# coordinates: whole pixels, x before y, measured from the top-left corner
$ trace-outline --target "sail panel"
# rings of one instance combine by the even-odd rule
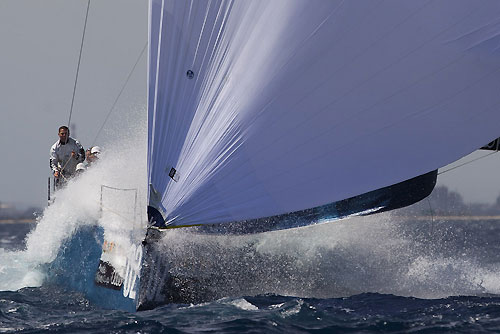
[[[160,210],[170,225],[204,224],[248,220],[313,208],[389,186],[434,170],[458,159],[498,137],[499,114],[500,59],[497,46],[500,41],[500,3],[493,1],[456,0],[419,2],[409,1],[215,1],[153,0],[151,7],[149,74],[149,182],[158,196],[151,205]]]

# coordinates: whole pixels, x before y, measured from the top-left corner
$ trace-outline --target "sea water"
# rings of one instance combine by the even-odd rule
[[[467,333],[500,331],[500,283],[499,250],[500,221],[483,221],[413,220],[389,214],[379,216],[355,218],[303,229],[237,237],[191,235],[185,232],[173,234],[169,243],[172,257],[181,267],[180,274],[189,275],[195,273],[203,275],[206,282],[227,292],[228,296],[200,304],[171,304],[148,311],[133,313],[101,309],[89,302],[83,295],[44,283],[42,271],[33,266],[35,259],[19,246],[31,240],[25,233],[31,229],[31,239],[37,228],[23,224],[1,225],[0,270],[2,288],[0,294],[0,332],[117,333],[199,333],[204,332],[227,333],[329,333],[336,332],[363,333],[376,332]],[[41,257],[46,260],[47,255],[42,252]]]

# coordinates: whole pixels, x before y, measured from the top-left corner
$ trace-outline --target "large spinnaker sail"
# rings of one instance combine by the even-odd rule
[[[224,1],[152,0],[150,13],[149,92],[148,112],[149,122],[148,173],[151,191],[150,205],[160,210],[169,223],[174,226],[239,221],[270,216],[316,207],[385,187],[429,172],[456,160],[498,137],[500,122],[500,93],[500,2],[495,0],[385,1],[256,0]]]

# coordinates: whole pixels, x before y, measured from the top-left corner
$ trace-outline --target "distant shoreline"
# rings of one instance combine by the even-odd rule
[[[459,216],[451,215],[447,216],[435,215],[433,216],[430,215],[426,216],[399,216],[397,217],[405,218],[411,220],[411,219],[416,220],[432,220],[430,219],[439,220],[471,220],[475,221],[484,220],[500,220],[500,215],[496,215],[492,216],[491,215],[485,216]]]
[[[36,223],[36,220],[34,219],[0,219],[0,224],[32,224]]]
[[[437,215],[433,216],[429,215],[423,216],[413,216],[396,216],[399,218],[409,220],[442,220],[471,221],[500,220],[500,215],[474,216],[463,216],[449,215],[445,216]],[[33,219],[0,219],[0,224],[35,224],[37,220]]]

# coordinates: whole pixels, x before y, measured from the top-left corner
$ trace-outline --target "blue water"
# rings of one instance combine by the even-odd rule
[[[364,286],[366,291],[343,297],[312,298],[264,294],[230,297],[196,305],[173,304],[142,312],[134,313],[99,309],[79,294],[66,291],[60,287],[45,285],[34,288],[26,287],[16,291],[0,291],[0,333],[246,333],[469,333],[500,332],[500,297],[496,291],[500,278],[496,270],[500,255],[499,249],[500,221],[477,222],[455,221],[432,224],[411,224],[412,228],[404,231],[405,240],[415,243],[409,248],[426,254],[426,259],[435,258],[439,260],[417,267],[422,261],[416,254],[402,254],[414,262],[411,270],[422,270],[413,277],[422,279],[405,290],[409,283],[396,280],[374,283],[370,281],[384,281],[382,273],[388,270],[383,268],[359,276],[364,285],[359,286],[359,282],[350,282],[359,291]],[[0,225],[0,249],[15,251],[23,248],[23,238],[32,226],[24,224]],[[350,278],[348,265],[362,260],[364,245],[356,246],[362,256],[354,261],[352,251],[346,251],[337,258],[318,262],[324,276],[333,275],[326,268],[327,261],[332,266],[341,280]],[[397,296],[401,291],[403,295],[413,291],[418,295],[431,295],[435,292],[436,298],[421,298]],[[404,248],[387,245],[383,247],[399,251]],[[310,275],[316,279],[323,275],[317,272]],[[404,265],[398,271],[411,272]],[[438,297],[449,292],[456,296]],[[325,256],[329,253],[324,251],[318,256]],[[283,280],[294,278],[284,275]],[[0,262],[0,270],[5,269]]]
[[[250,297],[228,298],[200,305],[169,305],[152,310],[133,314],[117,311],[101,310],[92,306],[81,296],[59,290],[55,287],[44,287],[40,288],[28,288],[15,292],[0,292],[0,331],[4,333],[44,333],[48,332],[67,333],[85,332],[90,333],[282,333],[368,333],[376,332],[399,333],[411,332],[418,333],[477,333],[489,331],[500,331],[500,297],[457,297],[434,300],[426,300],[379,294],[361,294],[347,298],[319,299],[306,299],[269,295]]]

